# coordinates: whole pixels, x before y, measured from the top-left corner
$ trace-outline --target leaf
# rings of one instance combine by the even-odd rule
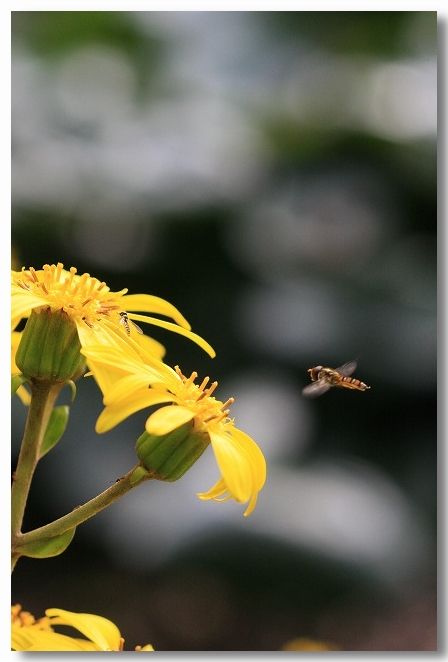
[[[62,436],[66,428],[69,415],[69,408],[66,404],[61,406],[55,407],[51,413],[50,418],[41,447],[40,458],[41,458],[56,445]]]
[[[64,552],[71,542],[74,536],[76,529],[76,527],[57,536],[26,544],[20,548],[20,555],[35,558],[46,558],[56,556]]]

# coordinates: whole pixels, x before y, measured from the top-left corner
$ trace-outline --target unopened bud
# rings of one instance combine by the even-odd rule
[[[32,310],[22,335],[15,357],[16,365],[25,377],[43,381],[63,382],[76,379],[83,373],[85,366],[85,359],[80,352],[81,347],[75,322],[62,310],[52,310],[49,306],[38,310]]]

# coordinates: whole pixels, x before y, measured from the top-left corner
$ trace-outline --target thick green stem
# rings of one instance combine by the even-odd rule
[[[25,430],[12,486],[11,499],[11,531],[13,537],[20,533],[22,526],[25,509],[30,489],[32,478],[40,456],[40,451],[43,439],[54,404],[65,382],[54,383],[43,381],[33,380],[31,388],[32,394]]]
[[[12,552],[13,560],[15,556],[19,557],[22,553],[26,554],[26,546],[32,544],[61,535],[67,531],[73,529],[77,526],[98,513],[111,504],[123,496],[132,489],[146,481],[152,479],[153,475],[138,465],[124,476],[120,478],[110,487],[99,495],[60,518],[51,523],[29,532],[25,533],[18,533],[13,539]]]

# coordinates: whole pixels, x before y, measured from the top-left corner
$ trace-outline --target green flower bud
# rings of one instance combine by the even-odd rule
[[[143,466],[152,473],[155,479],[170,482],[176,481],[186,473],[199,458],[210,443],[209,435],[203,431],[194,431],[194,426],[192,420],[165,435],[159,436],[149,434],[145,431],[138,439],[136,445],[136,452]]]
[[[16,365],[25,377],[42,381],[61,382],[77,379],[83,372],[85,368],[85,359],[80,352],[81,347],[75,322],[62,310],[53,310],[49,307],[34,309],[29,317],[16,353]]]

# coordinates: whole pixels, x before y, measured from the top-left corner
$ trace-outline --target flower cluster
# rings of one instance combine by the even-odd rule
[[[266,478],[266,464],[262,452],[251,437],[236,427],[230,413],[231,397],[224,402],[216,398],[217,383],[207,377],[198,383],[196,371],[187,378],[178,366],[172,368],[164,362],[165,347],[145,334],[137,323],[148,323],[185,336],[214,358],[215,352],[205,340],[193,332],[188,322],[176,308],[163,299],[146,294],[128,295],[126,289],[114,292],[103,282],[87,274],[78,275],[74,267],[67,270],[60,263],[12,272],[11,343],[12,390],[30,408],[12,488],[12,553],[13,567],[21,556],[44,558],[62,553],[71,542],[77,526],[147,480],[177,481],[211,444],[221,476],[209,490],[196,495],[202,500],[224,501],[230,499],[246,505],[245,517],[253,511]],[[104,408],[97,420],[96,431],[103,434],[142,408],[148,411],[145,428],[136,443],[137,465],[104,492],[54,522],[29,532],[22,532],[22,522],[33,475],[38,462],[62,437],[68,417],[67,408],[55,406],[60,390],[68,383],[76,395],[75,383],[82,375],[94,378],[103,395]],[[47,609],[45,618],[36,621],[18,605],[12,609],[12,650],[45,650],[112,651],[123,650],[123,640],[117,627],[107,619],[90,614],[77,614],[60,609]],[[76,639],[54,631],[54,625],[73,626],[87,639]],[[149,645],[135,650],[154,650]]]
[[[235,427],[233,420],[229,418],[231,399],[224,403],[214,398],[217,382],[207,387],[210,378],[205,378],[199,386],[195,384],[196,372],[187,379],[178,368],[173,369],[163,362],[164,348],[136,329],[131,321],[148,322],[182,334],[194,341],[213,357],[215,352],[207,342],[192,332],[187,321],[175,307],[160,298],[144,294],[126,295],[127,289],[112,293],[107,285],[88,274],[78,275],[75,268],[65,271],[62,264],[44,266],[42,270],[30,269],[12,273],[12,328],[15,339],[14,373],[20,369],[32,379],[67,379],[75,376],[83,357],[103,393],[105,408],[99,417],[96,427],[98,433],[106,432],[136,411],[156,405],[166,404],[147,419],[146,432],[160,438],[191,421],[191,433],[201,430],[212,445],[222,477],[208,492],[197,494],[202,499],[224,500],[232,498],[241,503],[249,502],[245,515],[253,511],[258,495],[265,481],[266,471],[264,458],[259,448],[247,434]],[[23,318],[30,317],[32,312],[36,323],[31,325],[32,333],[14,331]],[[130,311],[136,310],[171,316],[176,324]],[[67,345],[74,346],[72,358]]]

